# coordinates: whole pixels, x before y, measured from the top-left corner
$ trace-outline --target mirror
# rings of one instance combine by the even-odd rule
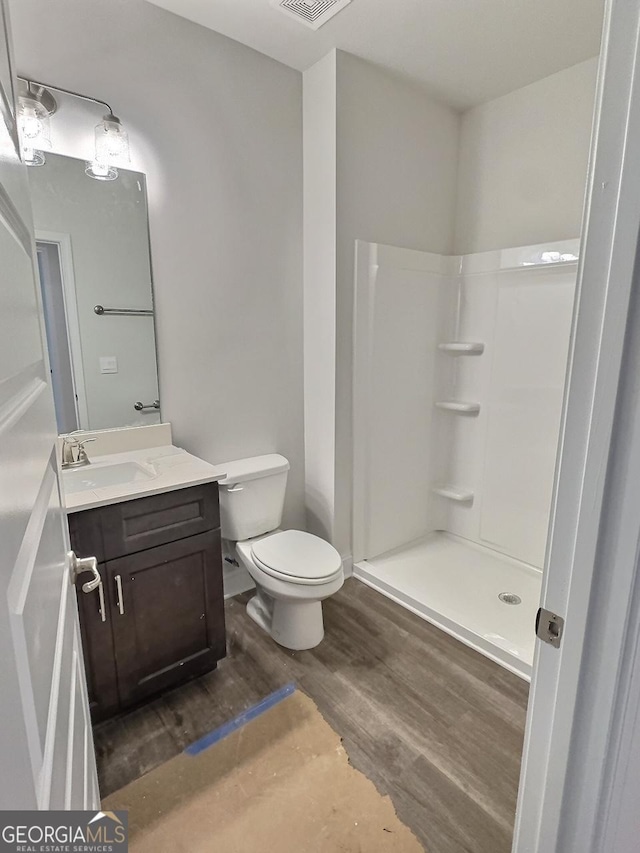
[[[37,252],[58,429],[62,433],[78,429],[89,430],[160,423],[160,415],[145,175],[119,168],[117,180],[99,181],[86,175],[84,161],[47,152],[45,165],[28,169],[35,226]]]

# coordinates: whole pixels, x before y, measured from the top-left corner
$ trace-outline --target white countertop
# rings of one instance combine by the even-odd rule
[[[62,484],[66,509],[71,513],[153,495],[210,482],[216,482],[225,476],[224,467],[212,465],[172,445],[148,448],[100,456],[91,457],[89,444],[90,465],[81,468],[62,471]],[[133,463],[131,475],[127,477],[125,482],[99,487],[86,484],[99,476],[99,469],[105,469],[123,463]],[[79,486],[79,480],[85,480],[85,485]],[[71,479],[75,480],[75,485],[69,484]]]

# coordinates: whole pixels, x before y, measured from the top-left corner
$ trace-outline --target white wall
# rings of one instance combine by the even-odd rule
[[[305,74],[305,117],[321,112],[335,115],[336,153],[335,177],[324,171],[313,175],[313,160],[310,155],[305,176],[305,191],[313,186],[317,204],[335,208],[336,237],[328,233],[325,248],[326,273],[308,285],[323,288],[323,305],[328,309],[335,298],[335,312],[316,312],[318,294],[305,302],[306,332],[329,343],[335,339],[335,357],[321,362],[319,350],[315,356],[316,372],[308,372],[305,392],[316,408],[335,381],[334,474],[333,495],[330,475],[325,472],[327,494],[314,497],[314,505],[333,506],[332,541],[346,558],[351,552],[352,458],[351,404],[352,383],[352,331],[355,239],[394,242],[402,246],[448,253],[453,240],[459,116],[425,92],[356,57],[337,51]],[[327,102],[327,86],[322,90],[316,85],[321,73],[331,79],[330,62],[335,62],[335,103]],[[336,276],[330,267],[334,241],[336,249]],[[313,448],[307,448],[307,466],[312,464]],[[313,140],[310,122],[306,138]],[[312,251],[310,242],[306,242],[305,253]],[[312,355],[306,351],[307,365]]]
[[[458,153],[459,114],[424,91],[353,55],[338,51],[337,56],[337,224],[338,228],[336,422],[336,514],[335,543],[344,555],[350,552],[351,534],[353,442],[352,431],[352,361],[355,241],[385,242],[393,245],[443,254],[451,253],[454,234],[455,200]]]
[[[336,541],[343,552],[348,551],[351,497],[352,303],[354,239],[444,254],[461,254],[575,238],[580,234],[598,60],[593,59],[458,116],[420,92],[355,57],[338,52],[338,225],[336,443]],[[492,344],[482,362],[451,362],[452,382],[461,382],[461,394],[472,393],[477,379],[486,404],[479,418],[447,422],[444,415],[436,442],[441,457],[451,459],[450,476],[462,478],[461,486],[478,485],[483,497],[470,507],[431,504],[436,524],[449,515],[450,529],[540,566],[542,561],[563,378],[565,337],[559,333],[557,350],[544,350],[556,370],[529,371],[529,386],[516,391],[508,381],[509,354],[494,363]],[[480,300],[474,300],[476,280],[464,281],[468,309],[458,320],[485,327],[493,340],[500,295],[513,297],[520,308],[533,292],[522,279],[488,273]],[[519,429],[510,465],[493,467],[505,473],[503,480],[485,483],[485,439],[494,442],[489,449],[499,454],[500,430]],[[543,313],[551,303],[555,325],[566,326],[571,307],[572,276],[548,287],[553,296],[543,303]],[[511,540],[498,531],[515,505],[532,523],[517,525]],[[523,424],[508,422],[510,399],[497,399],[502,393],[521,395]],[[413,411],[419,391],[409,382],[405,390],[410,396],[395,410]],[[532,481],[513,490],[519,475]],[[402,423],[403,435],[411,435],[410,425]],[[389,454],[394,452],[394,441],[386,440]],[[536,435],[544,433],[550,440],[542,443]],[[550,323],[541,330],[552,335]],[[374,429],[381,432],[383,416]],[[378,539],[390,538],[381,530]]]
[[[18,73],[108,100],[129,130],[133,152],[132,167],[145,172],[148,179],[152,259],[157,309],[161,398],[164,416],[173,423],[176,442],[212,462],[278,450],[292,461],[285,521],[292,526],[304,524],[303,502],[302,243],[302,75],[242,45],[139,0],[12,0],[10,5]],[[70,107],[53,118],[52,129],[66,153],[82,157],[91,147],[93,128],[102,111],[88,105],[80,121]],[[66,139],[61,132],[66,123],[70,129]]]
[[[335,495],[336,323],[336,244],[337,236],[336,179],[336,60],[335,50],[303,74],[304,216],[304,366],[305,404],[305,498],[308,530],[329,540],[334,538]]]
[[[315,407],[335,383],[335,450],[333,494],[325,460],[325,505],[333,508],[332,540],[344,555],[350,553],[352,494],[352,343],[354,248],[356,239],[448,255],[573,238],[579,235],[586,175],[597,60],[588,61],[469,112],[461,116],[423,91],[356,57],[336,51],[336,229],[335,325],[328,315],[319,316],[316,302],[309,301],[306,331],[329,344],[335,334],[336,356],[323,364],[316,348],[317,375],[309,375],[304,391]],[[305,176],[305,190],[313,185],[329,206],[335,191],[333,179],[322,182],[312,171],[317,148],[310,148],[309,168]],[[333,295],[333,233],[328,234],[325,245],[328,274],[323,277],[326,308]],[[310,74],[320,75],[320,63],[304,76],[307,102],[319,100]],[[324,426],[326,459],[330,458],[328,432]],[[331,55],[322,62],[325,74],[331,66]],[[318,280],[313,279],[313,300],[317,299]],[[307,448],[307,465],[317,451]]]
[[[504,247],[526,245],[580,236],[598,61],[596,57],[466,112],[462,116],[456,223],[455,252],[462,254]]]

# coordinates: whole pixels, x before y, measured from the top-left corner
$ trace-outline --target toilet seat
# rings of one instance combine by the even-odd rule
[[[337,550],[324,540],[312,534],[296,530],[286,530],[258,540],[252,545],[251,555],[257,566],[271,576],[291,583],[313,585],[326,583],[334,579],[342,570],[342,560]]]

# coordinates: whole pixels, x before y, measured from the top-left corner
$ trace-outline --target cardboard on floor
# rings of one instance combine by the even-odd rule
[[[103,803],[104,810],[129,809],[131,853],[203,853],[208,850],[229,853],[253,853],[276,850],[280,853],[397,853],[423,853],[423,847],[407,827],[399,821],[389,798],[380,795],[371,781],[351,766],[338,734],[332,730],[309,698],[298,691],[242,728],[197,755],[182,754],[109,796]]]

